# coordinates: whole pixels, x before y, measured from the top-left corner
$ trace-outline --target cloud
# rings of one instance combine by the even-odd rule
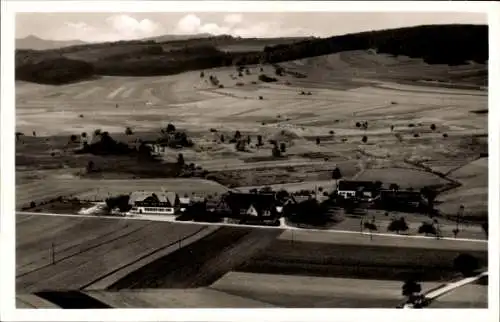
[[[224,21],[226,24],[234,26],[242,22],[243,20],[243,16],[240,14],[229,14],[224,17]]]
[[[255,23],[248,22],[244,23],[242,14],[228,14],[223,17],[223,22],[220,24],[213,22],[204,23],[199,17],[193,14],[188,14],[180,19],[174,28],[173,33],[178,34],[194,34],[207,33],[215,35],[220,35],[225,34],[242,37],[282,37],[303,35],[301,36],[312,35],[311,31],[301,28],[283,28],[281,24],[272,21]]]
[[[117,33],[124,36],[126,38],[134,38],[152,36],[156,34],[163,29],[161,25],[149,19],[138,20],[130,16],[121,14],[123,15],[120,15],[111,16],[106,19],[106,23],[111,26],[113,32]]]
[[[138,39],[162,35],[166,33],[165,28],[160,24],[148,19],[139,20],[125,14],[109,16],[105,19],[104,24],[97,25],[91,25],[85,22],[77,21],[66,21],[63,26],[56,30],[53,35],[53,39],[66,40],[72,40],[77,39],[85,41],[94,42],[126,40]]]

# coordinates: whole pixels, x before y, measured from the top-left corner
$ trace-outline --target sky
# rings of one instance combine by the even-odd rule
[[[17,13],[16,18],[16,38],[22,38],[31,35],[50,40],[80,40],[88,42],[112,41],[138,39],[169,34],[185,35],[203,33],[208,33],[216,35],[225,34],[243,37],[274,37],[307,36],[325,37],[363,31],[431,24],[467,23],[474,24],[487,24],[487,15],[479,13],[404,13],[381,13],[339,13],[315,12],[299,13],[295,12],[281,13],[230,13],[226,12],[222,13],[157,13],[90,13],[75,12],[71,13]]]

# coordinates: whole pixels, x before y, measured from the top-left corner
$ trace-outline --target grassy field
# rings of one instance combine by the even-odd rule
[[[229,272],[209,288],[243,297],[257,300],[280,307],[291,308],[393,308],[402,301],[401,290],[402,283],[398,281],[364,280],[345,278],[337,278],[267,274],[259,274],[236,272]],[[439,283],[428,282],[423,284],[423,288],[430,288],[439,285]]]
[[[45,289],[78,289],[93,283],[113,272],[123,269],[138,259],[148,256],[189,236],[194,235],[203,230],[204,226],[176,225],[166,223],[125,221],[93,218],[44,217],[17,215],[16,220],[16,291],[28,293]],[[54,246],[55,264],[52,264],[51,255],[52,243]]]
[[[304,59],[281,64],[287,71],[305,74],[307,78],[297,78],[292,75],[276,76],[272,66],[249,65],[249,75],[239,76],[235,67],[228,67],[206,70],[203,78],[199,72],[187,72],[179,75],[151,77],[110,77],[62,86],[37,85],[21,82],[16,84],[16,129],[26,134],[16,146],[17,176],[20,182],[36,182],[64,175],[77,176],[90,159],[104,169],[101,178],[133,180],[139,178],[166,177],[173,176],[167,165],[141,164],[127,157],[74,156],[71,151],[74,146],[68,144],[69,135],[86,132],[91,136],[95,129],[109,131],[116,140],[128,142],[158,137],[160,128],[170,122],[186,133],[196,143],[193,148],[178,150],[167,149],[160,157],[166,162],[175,162],[178,152],[183,153],[185,160],[208,171],[208,178],[231,187],[298,183],[308,186],[308,182],[328,182],[332,167],[338,166],[345,178],[378,179],[416,188],[447,183],[447,178],[435,176],[429,169],[439,172],[463,185],[442,196],[440,210],[453,214],[458,204],[464,204],[470,215],[484,218],[487,210],[487,166],[462,167],[477,159],[487,148],[487,114],[473,112],[487,109],[487,92],[479,90],[430,86],[407,79],[451,79],[453,84],[466,84],[468,76],[486,68],[478,64],[458,66],[428,65],[417,59],[355,51]],[[252,140],[245,152],[239,151],[228,141],[237,130]],[[286,144],[282,159],[271,158],[270,138]],[[279,78],[275,83],[262,83],[257,77],[262,73]],[[476,180],[452,171],[456,168],[475,172]],[[215,87],[206,78],[216,76],[224,88]],[[368,121],[368,129],[357,127],[355,123]],[[257,146],[257,135],[262,135],[264,146]],[[128,125],[135,134],[125,135],[124,130]],[[220,142],[221,133],[227,140]],[[302,90],[312,95],[300,95]],[[31,137],[32,131],[36,131],[37,137]],[[315,144],[318,136],[321,144]]]

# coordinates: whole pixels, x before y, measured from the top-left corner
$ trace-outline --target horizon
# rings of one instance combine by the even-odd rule
[[[48,41],[77,41],[93,43],[137,40],[167,36],[188,36],[205,35],[220,36],[224,35],[243,38],[278,38],[311,37],[325,38],[340,35],[377,30],[393,29],[426,25],[441,25],[458,24],[487,25],[487,15],[479,13],[441,12],[431,13],[399,12],[390,13],[376,12],[369,13],[357,12],[341,12],[265,13],[158,13],[74,13],[17,13],[16,18],[16,39],[22,39],[31,36]]]

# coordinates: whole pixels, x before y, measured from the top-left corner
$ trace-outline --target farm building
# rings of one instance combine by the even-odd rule
[[[237,218],[246,217],[271,218],[276,218],[280,214],[283,204],[277,200],[274,193],[265,194],[243,193],[229,193],[224,195],[217,207],[217,212],[221,212],[226,213],[232,217],[239,217]]]
[[[374,182],[368,181],[360,181],[338,180],[337,191],[338,195],[346,199],[358,197],[365,198],[372,198],[376,196],[381,185],[381,183]]]
[[[139,191],[137,192],[133,192],[130,196],[129,203],[132,207],[132,213],[147,214],[174,214],[179,209],[181,204],[179,196],[174,192],[151,192]]]

